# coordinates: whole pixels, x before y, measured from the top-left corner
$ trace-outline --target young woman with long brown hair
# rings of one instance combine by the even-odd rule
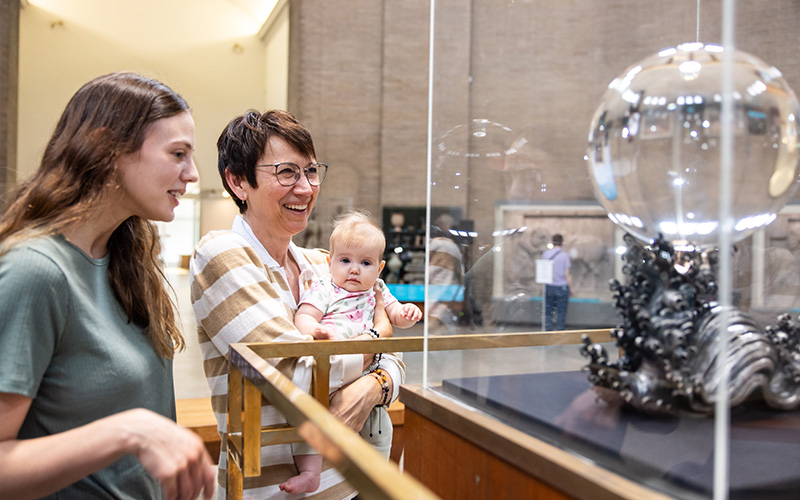
[[[193,433],[176,425],[172,371],[172,354],[184,345],[159,263],[160,242],[152,220],[169,221],[188,183],[198,181],[193,159],[194,123],[185,100],[167,86],[131,72],[101,76],[84,85],[69,101],[46,148],[39,170],[18,187],[0,221],[0,438],[0,498],[170,498],[195,499],[203,490],[208,498],[213,493],[214,469],[201,441]]]

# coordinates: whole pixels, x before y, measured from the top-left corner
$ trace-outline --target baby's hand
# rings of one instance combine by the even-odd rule
[[[336,338],[336,330],[333,326],[329,325],[320,325],[315,328],[313,335],[314,339],[319,340],[328,340]]]
[[[402,305],[401,313],[402,317],[407,320],[417,322],[421,320],[423,316],[422,312],[419,307],[411,303],[407,303]]]

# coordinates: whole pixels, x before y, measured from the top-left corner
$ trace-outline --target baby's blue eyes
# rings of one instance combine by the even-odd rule
[[[349,264],[351,263],[350,259],[346,258],[342,258],[341,257],[340,262],[344,264]],[[372,262],[370,261],[362,261],[361,264],[363,266],[368,267],[372,265]]]

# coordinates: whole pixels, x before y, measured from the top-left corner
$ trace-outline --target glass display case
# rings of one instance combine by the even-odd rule
[[[789,85],[800,86],[800,70],[788,36],[800,14],[795,6],[757,7],[741,4],[733,16],[723,17],[730,6],[718,1],[562,3],[518,0],[432,1],[432,27],[428,205],[449,216],[436,224],[431,209],[420,219],[426,221],[426,336],[543,331],[543,284],[537,278],[537,263],[558,233],[571,260],[571,291],[567,311],[566,330],[609,329],[623,323],[608,281],[626,279],[624,234],[636,232],[646,246],[647,227],[662,235],[677,227],[673,245],[698,244],[687,251],[729,248],[731,253],[710,263],[721,287],[719,302],[752,314],[760,332],[782,312],[797,314],[800,279],[798,237],[800,217],[794,204],[772,217],[791,197],[798,182],[793,103],[760,106],[735,97],[736,122],[729,137],[720,129],[727,96],[718,100],[674,83],[661,94],[626,87],[644,68],[636,64],[688,43],[690,51],[706,50],[709,65],[723,65],[716,88],[707,95],[736,95],[735,81],[723,64],[735,64],[715,51],[734,39],[736,48],[769,62],[764,80],[781,75]],[[684,498],[794,498],[800,490],[797,439],[798,410],[771,408],[756,396],[728,411],[699,413],[680,408],[658,414],[628,405],[619,391],[594,388],[585,369],[591,359],[580,345],[557,342],[550,346],[424,352],[420,367],[412,357],[410,370],[421,369],[424,389],[488,420],[514,429],[662,496]],[[598,117],[597,111],[615,90],[628,107]],[[741,205],[763,196],[769,202],[763,213],[739,214]],[[735,152],[732,180],[718,167],[728,146]],[[440,284],[456,285],[462,293],[442,298],[432,291]],[[754,222],[744,230],[723,228],[728,216]],[[776,84],[760,90],[780,100],[792,93]],[[692,202],[704,207],[706,220],[693,222]],[[602,343],[611,364],[617,360],[617,344]],[[629,199],[610,204],[618,189],[628,191]],[[695,78],[684,65],[682,83]],[[757,183],[784,183],[771,191]],[[604,182],[616,179],[613,195]],[[611,133],[604,144],[597,134]],[[617,112],[624,120],[605,119]],[[462,222],[461,232],[449,229]]]

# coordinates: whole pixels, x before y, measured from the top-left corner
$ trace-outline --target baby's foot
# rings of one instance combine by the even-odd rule
[[[320,475],[305,471],[289,479],[285,483],[280,484],[279,488],[287,493],[292,494],[310,493],[315,491],[319,488],[320,482]]]

